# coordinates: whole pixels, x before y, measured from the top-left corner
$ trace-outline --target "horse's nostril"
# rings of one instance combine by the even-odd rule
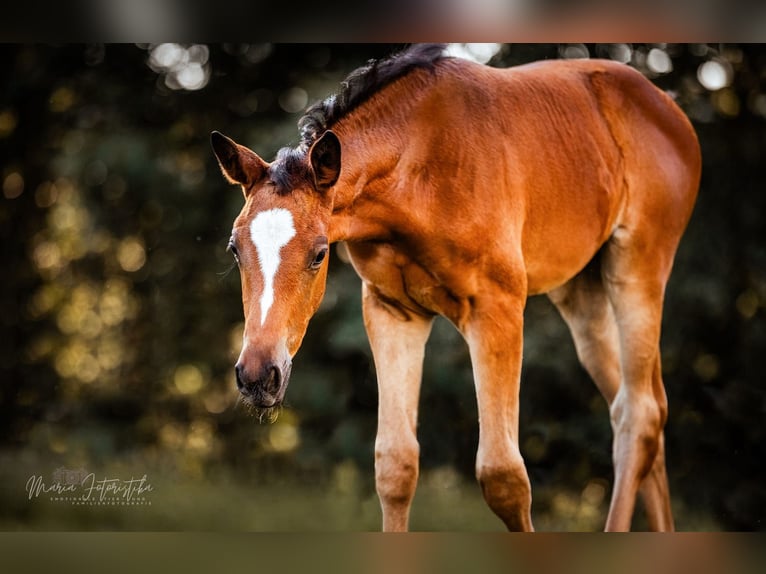
[[[254,393],[265,393],[269,395],[276,396],[280,390],[283,376],[281,371],[276,365],[268,364],[262,368],[260,377],[253,379],[249,379],[245,367],[238,363],[235,367],[235,377],[238,390],[242,393],[249,396]]]
[[[276,366],[273,365],[268,368],[267,374],[264,380],[264,389],[268,392],[272,394],[276,394],[279,390],[281,383],[281,374],[279,370]]]

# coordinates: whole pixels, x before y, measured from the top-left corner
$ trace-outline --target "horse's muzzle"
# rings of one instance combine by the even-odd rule
[[[238,389],[247,402],[256,407],[267,408],[278,406],[283,400],[290,373],[290,365],[279,366],[270,362],[261,366],[260,370],[253,376],[243,364],[239,363],[235,366],[236,381]]]

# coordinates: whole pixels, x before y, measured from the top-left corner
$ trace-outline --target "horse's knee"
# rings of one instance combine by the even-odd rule
[[[386,447],[376,446],[375,455],[375,472],[377,493],[384,504],[409,504],[414,494],[418,478],[419,469],[419,448],[416,442],[408,445],[400,445]]]
[[[476,475],[486,502],[489,506],[505,523],[509,530],[531,530],[532,526],[530,517],[531,501],[531,488],[526,469],[520,454],[518,454],[505,461],[477,461]]]

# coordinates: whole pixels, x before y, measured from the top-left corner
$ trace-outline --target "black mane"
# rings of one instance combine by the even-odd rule
[[[308,178],[308,167],[305,160],[308,149],[319,137],[339,120],[366,101],[379,90],[417,68],[431,68],[438,61],[444,58],[445,44],[415,44],[401,52],[379,60],[370,60],[366,65],[355,70],[342,82],[340,91],[311,106],[300,119],[298,123],[301,137],[300,144],[295,148],[285,147],[279,151],[269,170],[270,179],[275,183],[278,193],[283,194],[289,193],[302,180]]]
[[[381,60],[370,60],[366,65],[355,70],[343,81],[339,92],[311,106],[299,120],[298,125],[301,136],[301,147],[308,147],[320,136],[336,122],[368,99],[379,90],[417,68],[431,68],[435,62],[446,57],[444,54],[445,44],[417,44]]]

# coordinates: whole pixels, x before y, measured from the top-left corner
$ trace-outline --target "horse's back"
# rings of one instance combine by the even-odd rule
[[[638,163],[673,157],[682,164],[680,171],[698,172],[701,164],[699,146],[695,133],[686,115],[670,97],[635,69],[623,64],[607,60],[550,60],[507,68],[493,68],[462,61],[452,61],[450,75],[469,92],[467,99],[484,106],[488,124],[510,130],[510,134],[522,133],[530,137],[548,135],[552,128],[562,130],[561,124],[566,124],[574,130],[596,132],[606,127],[613,142],[623,156]],[[456,85],[450,84],[448,90],[461,91]],[[538,140],[542,146],[546,140]]]
[[[585,96],[594,115],[604,120],[616,147],[624,162],[625,176],[628,186],[640,187],[646,185],[639,179],[648,178],[680,202],[693,201],[697,194],[701,164],[700,147],[694,130],[686,116],[673,99],[631,66],[607,60],[552,60],[497,71],[498,78],[505,76],[504,81],[513,83],[523,79],[522,86],[534,78],[534,85],[558,86],[558,94],[567,102],[560,104],[560,109],[575,109],[586,130],[589,122],[582,115],[583,106],[576,103]]]
[[[489,199],[512,207],[495,209],[509,227],[518,229],[531,292],[543,292],[561,283],[584,266],[618,227],[651,227],[667,236],[673,251],[689,218],[697,192],[701,162],[697,138],[687,118],[670,97],[629,66],[602,60],[559,61],[555,60],[502,69],[455,61],[445,64],[446,78],[443,92],[456,102],[455,119],[466,121],[461,132],[484,172],[495,171],[494,184],[473,190],[474,195],[488,193]]]

